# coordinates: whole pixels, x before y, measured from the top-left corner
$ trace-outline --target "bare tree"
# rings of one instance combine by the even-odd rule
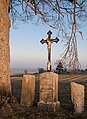
[[[0,93],[1,97],[4,93],[5,95],[6,96],[11,95],[10,76],[10,62],[9,55],[10,57],[9,46],[9,32],[10,26],[9,11],[10,13],[10,18],[12,19],[12,23],[14,23],[16,20],[25,21],[34,19],[36,21],[41,21],[53,28],[57,29],[60,36],[61,34],[67,39],[66,42],[66,49],[62,57],[62,60],[66,62],[67,62],[68,66],[74,68],[78,68],[79,65],[78,60],[77,44],[76,33],[79,32],[82,37],[82,33],[80,30],[78,26],[78,23],[85,18],[86,18],[87,14],[87,0],[46,0],[0,0],[0,9],[1,7],[0,14]]]
[[[83,39],[82,32],[80,31],[79,24],[84,18],[87,19],[87,1],[85,0],[17,0],[15,1],[11,0],[11,16],[13,20],[13,22],[17,19],[19,18],[20,19],[23,21],[25,21],[29,20],[34,17],[34,20],[37,21],[41,21],[53,28],[57,29],[58,33],[59,36],[63,36],[64,39],[65,37],[65,41],[66,47],[65,45],[65,50],[61,56],[61,58],[62,62],[66,63],[66,65],[68,68],[77,69],[81,66],[80,65],[78,58],[77,41],[77,37],[75,36],[79,33]],[[19,12],[19,9],[20,9],[21,12]],[[18,9],[16,9],[17,7]]]
[[[10,78],[10,57],[9,42],[9,34],[10,24],[10,20],[8,12],[9,4],[10,4],[10,0],[0,0],[0,100],[2,99],[2,95],[7,96],[11,95],[11,91]]]

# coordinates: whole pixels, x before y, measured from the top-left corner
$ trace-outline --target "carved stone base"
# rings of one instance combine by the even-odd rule
[[[40,101],[39,103],[38,101],[38,108],[42,110],[53,111],[57,111],[60,107],[60,102],[59,101],[55,102],[47,102],[45,103],[44,101]]]

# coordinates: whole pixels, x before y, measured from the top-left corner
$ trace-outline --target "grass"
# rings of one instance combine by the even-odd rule
[[[20,117],[17,119],[23,119],[21,118],[26,119],[87,119],[87,81],[87,75],[79,74],[82,76],[80,77],[85,76],[86,76],[86,77],[82,78],[79,81],[79,77],[78,79],[76,78],[77,79],[73,81],[75,82],[76,82],[85,86],[85,109],[83,113],[81,114],[75,114],[74,111],[73,106],[71,101],[70,88],[70,82],[74,80],[73,79],[73,77],[77,76],[78,77],[78,75],[64,74],[66,75],[61,75],[59,76],[59,80],[58,89],[59,87],[58,96],[59,96],[58,99],[60,101],[61,107],[58,111],[54,112],[44,111],[40,110],[36,107],[33,107],[29,109],[26,107],[22,107],[20,108],[24,110],[21,114],[20,110],[18,113],[18,117]],[[21,94],[22,85],[22,81],[23,77],[11,77],[12,92],[15,97],[17,98],[18,102],[20,102]],[[65,78],[67,78],[66,82],[61,80]],[[36,76],[37,80],[35,81],[38,81],[38,76]],[[68,80],[68,77],[69,79],[72,78],[72,80]]]

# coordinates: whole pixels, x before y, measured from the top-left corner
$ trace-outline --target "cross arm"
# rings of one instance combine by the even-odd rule
[[[60,40],[56,37],[55,39],[51,39],[49,40],[53,43],[54,41],[56,43]]]
[[[47,40],[42,39],[42,40],[39,42],[43,44],[48,42],[47,41]]]

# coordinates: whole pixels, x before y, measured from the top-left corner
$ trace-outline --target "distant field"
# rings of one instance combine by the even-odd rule
[[[61,75],[63,74],[59,75],[59,82],[62,82],[60,81],[64,82],[67,81],[65,82],[78,81],[83,81],[87,80],[87,74],[67,74],[63,75],[65,74]]]
[[[67,82],[74,81],[78,80],[79,81],[83,81],[87,80],[87,74],[61,74],[57,77],[59,77],[59,82],[63,81],[61,82],[66,81],[66,82],[69,81]],[[24,78],[22,76],[18,77],[19,76],[15,77],[17,76],[13,77],[10,78],[13,80],[22,80]],[[36,74],[36,79],[38,79],[38,76]]]

